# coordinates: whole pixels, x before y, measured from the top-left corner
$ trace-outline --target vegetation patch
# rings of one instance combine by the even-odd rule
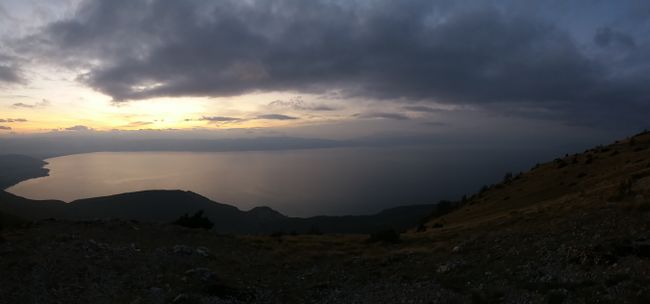
[[[214,223],[207,218],[203,216],[203,210],[196,212],[194,215],[190,216],[186,214],[180,217],[180,218],[173,222],[173,224],[189,228],[194,228],[211,229],[214,227]]]

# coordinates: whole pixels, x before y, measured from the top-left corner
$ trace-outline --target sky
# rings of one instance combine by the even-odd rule
[[[573,140],[583,137],[609,139],[646,128],[650,104],[650,1],[553,0],[537,1],[494,0],[478,1],[456,0],[375,0],[219,0],[48,0],[0,0],[0,137],[127,134],[152,138],[161,134],[188,137],[240,138],[255,136],[290,136],[341,140],[376,136],[413,138],[418,141],[461,136],[467,139],[488,139],[496,145],[503,138],[518,137]]]

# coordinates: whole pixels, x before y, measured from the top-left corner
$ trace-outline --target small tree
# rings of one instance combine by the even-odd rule
[[[512,181],[513,175],[511,172],[507,172],[504,176],[503,182],[506,183],[508,183]]]
[[[309,229],[307,233],[309,235],[321,235],[323,234],[320,229],[316,225],[312,225]]]
[[[180,217],[180,218],[173,222],[173,224],[189,228],[196,228],[211,229],[214,227],[214,223],[209,220],[208,218],[203,216],[204,211],[200,210],[190,217],[186,214]]]

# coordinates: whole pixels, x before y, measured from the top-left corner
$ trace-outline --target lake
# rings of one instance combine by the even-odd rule
[[[522,169],[530,163],[517,157],[517,152],[447,151],[443,147],[419,147],[394,148],[348,148],[281,151],[196,153],[192,152],[104,152],[72,155],[47,159],[50,176],[28,180],[8,189],[11,193],[33,199],[57,199],[69,202],[77,199],[152,189],[177,189],[193,191],[218,202],[234,205],[243,210],[262,205],[271,207],[287,215],[298,216],[356,214],[374,213],[382,209],[401,205],[431,203],[443,199],[455,199],[466,193],[471,193],[483,184],[497,181],[506,170]]]

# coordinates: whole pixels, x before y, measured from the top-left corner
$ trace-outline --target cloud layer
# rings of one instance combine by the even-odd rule
[[[415,0],[406,2],[385,0],[374,1],[298,0],[252,1],[87,0],[72,17],[50,24],[39,33],[23,40],[23,47],[86,71],[79,79],[95,89],[121,101],[167,96],[226,96],[263,91],[290,91],[320,93],[336,90],[349,97],[460,104],[475,104],[491,107],[495,104],[548,109],[554,116],[587,122],[606,120],[621,113],[639,119],[637,112],[650,110],[650,70],[648,42],[638,34],[649,24],[637,15],[637,24],[625,24],[617,28],[599,23],[597,15],[584,15],[582,20],[555,22],[548,17],[559,14],[562,8],[556,1],[539,1],[530,4],[537,10],[522,10],[516,1],[441,1]],[[306,110],[307,105],[291,100],[274,105]],[[617,6],[633,11],[633,1],[620,1]],[[591,5],[589,1],[575,1],[565,5]],[[331,108],[313,108],[325,112]],[[426,112],[424,108],[410,110]]]

